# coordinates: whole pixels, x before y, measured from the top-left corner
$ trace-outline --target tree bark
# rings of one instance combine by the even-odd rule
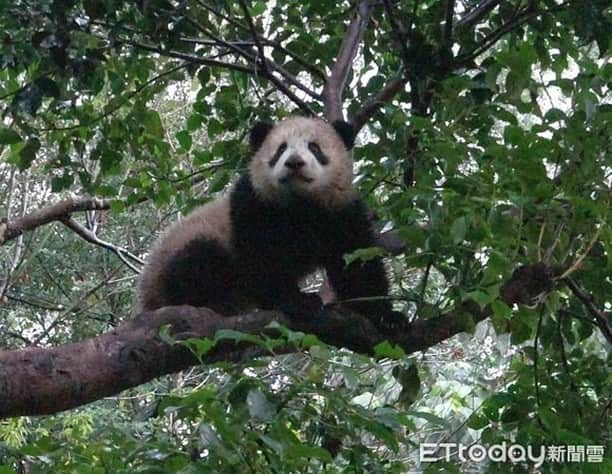
[[[0,351],[0,418],[24,415],[40,415],[54,413],[81,405],[141,384],[159,376],[185,369],[199,362],[186,347],[160,336],[166,326],[169,335],[177,341],[192,337],[212,338],[219,329],[232,329],[247,333],[261,333],[274,320],[294,330],[315,334],[325,343],[372,355],[374,346],[385,340],[398,345],[408,354],[431,347],[458,333],[471,329],[475,323],[491,315],[489,308],[482,309],[469,300],[453,311],[433,319],[419,320],[400,330],[384,334],[380,333],[366,317],[341,309],[326,309],[320,317],[309,320],[290,319],[280,313],[271,311],[257,311],[240,316],[224,317],[208,309],[185,306],[166,307],[152,312],[145,312],[115,329],[96,338],[52,348],[33,347],[11,351]],[[508,304],[525,303],[544,290],[549,291],[553,285],[553,273],[541,264],[519,268],[501,290],[502,297]],[[203,362],[236,361],[266,354],[263,349],[244,343],[220,342],[206,356]],[[286,346],[281,352],[295,351],[295,347]]]

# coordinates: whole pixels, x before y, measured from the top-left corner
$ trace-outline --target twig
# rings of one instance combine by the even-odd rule
[[[470,52],[458,57],[456,63],[457,66],[469,64],[473,60],[491,47],[501,38],[506,34],[521,26],[529,20],[539,15],[544,15],[560,11],[566,8],[569,2],[565,2],[555,7],[546,10],[534,9],[530,6],[526,8],[520,13],[518,13],[509,21],[480,41],[481,45]]]
[[[408,65],[410,62],[410,54],[408,48],[408,33],[404,30],[402,26],[398,21],[390,0],[383,0],[384,5],[391,28],[402,54],[402,58],[404,65]],[[416,9],[417,2],[415,2],[415,7]]]
[[[446,48],[450,48],[452,43],[453,27],[453,20],[454,12],[455,0],[447,0],[446,10],[444,30],[444,43]]]
[[[566,277],[563,280],[577,298],[582,302],[594,318],[598,326],[608,341],[612,344],[612,328],[609,321],[609,316],[601,310],[596,307],[591,296],[576,283],[572,278]]]
[[[534,341],[534,347],[533,371],[535,394],[536,404],[539,409],[541,403],[539,385],[538,362],[539,356],[538,347],[544,313],[545,306],[542,304],[540,311]]]
[[[110,200],[86,197],[70,198],[59,202],[55,204],[10,221],[7,219],[0,219],[0,245],[22,234],[23,232],[32,230],[42,225],[59,220],[65,216],[74,212],[98,209],[106,209],[110,208]]]
[[[568,378],[571,389],[578,394],[578,389],[571,374],[569,364],[567,359],[561,325],[562,325],[563,314],[564,313],[560,312],[557,321],[557,331],[559,342],[559,346],[561,359],[564,370]],[[581,419],[582,417],[582,412],[578,407],[578,414]]]
[[[538,238],[537,247],[537,256],[538,262],[542,262],[542,254],[541,249],[542,241],[544,233],[546,226],[546,222],[543,222],[541,226]]]
[[[377,94],[364,102],[360,109],[356,112],[351,121],[355,132],[358,132],[368,121],[384,104],[390,100],[403,89],[408,80],[403,73],[387,83]]]
[[[253,74],[259,74],[272,82],[276,87],[299,107],[310,115],[314,115],[314,111],[290,89],[288,85],[284,83],[274,75],[272,70],[276,71],[287,80],[289,84],[294,86],[305,92],[312,97],[319,100],[322,97],[301,83],[298,79],[283,68],[263,56],[263,46],[261,49],[259,58],[248,50],[237,46],[215,35],[207,28],[190,18],[185,19],[202,33],[218,43],[218,45],[230,49],[249,62],[253,64]]]
[[[156,53],[162,56],[185,60],[191,63],[200,64],[215,67],[219,67],[227,69],[236,70],[243,73],[252,74],[256,71],[252,68],[244,65],[234,63],[230,63],[196,55],[170,50],[166,50],[161,48],[145,44],[130,40],[124,39],[121,42],[140,49]]]
[[[65,316],[71,313],[76,309],[91,295],[107,284],[109,280],[113,278],[119,271],[123,267],[119,266],[113,270],[100,282],[83,294],[53,320],[47,327],[32,343],[33,346],[38,345]]]
[[[261,42],[254,23],[253,18],[250,13],[247,5],[245,0],[240,0],[240,5],[242,9],[248,25],[252,36],[259,54],[259,59],[263,68],[267,68],[265,53],[264,48]]]
[[[558,278],[561,280],[568,277],[578,269],[582,262],[589,254],[593,246],[596,242],[601,232],[605,226],[605,224],[600,224],[600,226],[587,246],[585,250],[571,266]]]
[[[145,262],[125,249],[122,248],[98,238],[96,234],[83,226],[71,217],[67,217],[61,220],[63,224],[85,240],[89,242],[111,251],[117,255],[121,259],[123,263],[136,273],[140,273],[140,270],[132,264],[129,260],[142,266]]]
[[[482,18],[497,6],[502,0],[485,0],[471,10],[459,20],[456,23],[456,29],[465,29],[469,28],[478,22]]]

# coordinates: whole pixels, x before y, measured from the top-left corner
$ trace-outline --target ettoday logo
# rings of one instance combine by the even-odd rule
[[[485,446],[480,444],[464,445],[460,443],[421,443],[419,453],[419,458],[421,462],[451,461],[453,459],[457,459],[462,462],[481,462],[485,461],[494,462],[529,463],[539,469],[545,462],[562,463],[578,463],[582,462],[597,463],[603,462],[604,452],[604,445],[589,445],[533,446],[529,445],[525,446],[518,444],[509,444],[503,441],[502,443]]]

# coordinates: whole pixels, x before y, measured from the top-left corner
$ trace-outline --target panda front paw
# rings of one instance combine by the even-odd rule
[[[311,320],[321,316],[323,308],[323,303],[321,299],[317,294],[311,293],[304,293],[297,298],[281,302],[279,309],[292,318],[306,320]]]
[[[390,310],[378,314],[372,321],[381,333],[387,335],[396,335],[399,331],[400,333],[410,328],[410,322],[407,317],[402,313],[394,310]]]

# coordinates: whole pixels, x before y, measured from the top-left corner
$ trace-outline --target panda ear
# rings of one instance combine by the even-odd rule
[[[354,129],[352,125],[346,122],[341,120],[336,120],[332,125],[346,146],[347,150],[351,150],[354,146],[355,134]]]
[[[255,152],[260,148],[264,141],[267,136],[273,127],[273,124],[266,122],[256,122],[252,128],[250,133],[249,142],[252,151]]]

